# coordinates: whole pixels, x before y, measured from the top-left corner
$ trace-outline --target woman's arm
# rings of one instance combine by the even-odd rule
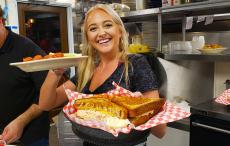
[[[159,138],[161,138],[165,135],[167,126],[166,124],[162,124],[157,126],[156,126],[152,128],[151,129],[151,133],[155,136]],[[143,94],[144,97],[150,97],[159,98],[159,94],[158,90],[151,90],[153,91],[148,91],[144,93]]]
[[[160,138],[164,138],[162,137],[166,134],[166,130],[167,126],[166,124],[161,124],[156,126],[152,128],[151,129],[151,134],[152,134],[157,137]]]
[[[57,88],[59,80],[60,80],[64,71],[65,70],[56,70],[55,72],[50,70],[41,88],[40,92],[39,103],[39,107],[43,110],[49,111],[50,110],[63,104],[68,101],[68,100],[67,96],[63,87],[63,84],[66,88],[71,90],[75,90],[76,86],[69,80],[64,83],[61,85]]]

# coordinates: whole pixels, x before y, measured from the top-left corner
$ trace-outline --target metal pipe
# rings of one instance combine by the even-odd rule
[[[186,17],[184,16],[182,20],[182,40],[185,41],[186,41]]]
[[[158,13],[158,49],[161,53],[162,51],[162,17],[161,13]]]

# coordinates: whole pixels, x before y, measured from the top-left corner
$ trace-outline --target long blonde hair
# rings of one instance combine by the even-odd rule
[[[87,37],[86,24],[86,22],[89,16],[93,11],[98,10],[102,10],[111,16],[113,20],[116,24],[120,26],[121,32],[122,33],[119,45],[120,52],[119,53],[119,57],[122,62],[124,62],[125,66],[125,79],[127,84],[128,82],[128,59],[127,54],[128,42],[128,38],[127,33],[125,29],[124,25],[121,19],[117,13],[108,5],[104,4],[97,4],[88,10],[88,12],[86,13],[82,29],[83,37],[83,44],[82,55],[87,55],[88,57],[87,59],[81,62],[78,67],[78,80],[77,91],[81,91],[90,79],[92,77],[94,69],[95,69],[97,64],[96,62],[97,56],[95,52],[93,47],[90,44]]]

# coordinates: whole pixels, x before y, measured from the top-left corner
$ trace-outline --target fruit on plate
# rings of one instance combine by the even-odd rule
[[[216,44],[205,44],[203,48],[201,49],[213,49],[224,48],[222,45]]]
[[[148,46],[143,44],[130,44],[128,50],[129,53],[143,53],[150,52],[150,50]]]
[[[23,62],[26,62],[36,60],[47,59],[51,58],[55,58],[64,57],[64,53],[59,52],[57,53],[50,53],[47,55],[43,57],[40,55],[36,55],[33,57],[27,57],[23,58]]]

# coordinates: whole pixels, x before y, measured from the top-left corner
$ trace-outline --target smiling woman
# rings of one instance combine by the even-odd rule
[[[87,65],[91,69],[87,72],[79,74],[78,83],[80,83],[78,86],[78,90],[80,90],[84,87],[94,71],[93,71],[96,67],[102,72],[108,70],[105,66],[109,61],[107,60],[112,60],[110,64],[107,65],[111,68],[116,68],[113,66],[117,66],[119,60],[125,64],[125,73],[126,81],[128,78],[128,61],[127,57],[128,39],[126,30],[122,21],[119,16],[112,8],[107,5],[103,5],[99,4],[89,10],[86,15],[84,22],[83,28],[83,32],[84,36],[83,43],[85,47],[82,52],[82,54],[88,54],[89,58],[86,62],[82,64],[83,69]],[[99,64],[95,61],[97,56],[99,56]],[[78,70],[82,70],[81,65]],[[114,71],[110,69],[109,73]],[[106,78],[108,78],[108,74],[107,76]],[[99,77],[94,77],[97,78]]]
[[[72,90],[78,89],[76,91],[86,94],[98,94],[105,93],[115,88],[111,82],[115,82],[120,86],[132,92],[140,91],[144,97],[154,97],[159,98],[158,87],[156,76],[152,70],[145,56],[138,54],[127,55],[128,43],[128,37],[122,21],[116,12],[108,5],[99,4],[89,9],[89,10],[86,14],[82,30],[83,30],[83,44],[82,55],[87,55],[88,57],[79,64],[77,76],[72,78],[64,83],[65,88]],[[155,130],[148,129],[143,131],[132,130],[129,134],[120,133],[118,137],[115,137],[111,134],[102,130],[84,126],[77,123],[73,123],[73,128],[76,135],[84,140],[84,146],[96,146],[101,145],[122,146],[124,145],[129,146],[133,146],[137,145],[144,146],[151,131],[151,133],[160,138],[164,135],[166,126],[165,125],[161,125],[151,128]],[[59,72],[53,72],[50,71],[42,87],[40,94],[40,99],[39,104],[41,109],[48,110],[61,105],[65,102],[69,102],[63,86],[56,87],[61,76]]]

